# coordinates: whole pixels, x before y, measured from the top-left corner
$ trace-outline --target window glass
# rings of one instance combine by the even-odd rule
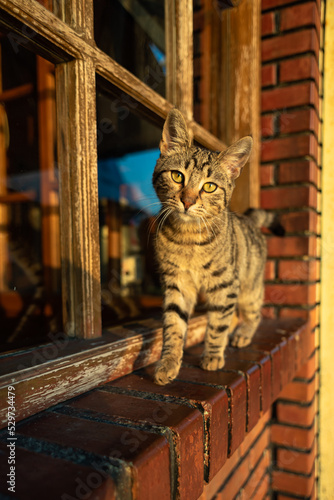
[[[59,330],[61,324],[60,285],[59,208],[57,170],[55,160],[55,87],[54,68],[52,64],[15,43],[9,36],[0,36],[0,322],[1,326],[0,347],[2,351],[50,340],[48,335]]]
[[[135,104],[126,99],[122,105],[119,97],[112,98],[99,91],[97,96],[98,130],[98,168],[100,223],[102,301],[102,316],[104,325],[126,318],[142,315],[147,309],[152,315],[152,308],[161,304],[160,295],[159,280],[154,260],[153,244],[155,224],[155,217],[161,206],[155,194],[151,180],[155,164],[160,153],[158,147],[161,136],[161,128],[139,116]]]
[[[194,119],[217,137],[221,137],[221,127],[220,122],[222,113],[217,113],[217,109],[225,109],[222,105],[222,91],[224,83],[224,79],[222,75],[222,61],[224,56],[223,51],[226,50],[226,42],[222,36],[222,12],[217,4],[210,5],[202,0],[195,0],[193,7],[193,58],[194,80]]]
[[[94,26],[95,40],[98,47],[157,92],[165,97],[165,80],[166,76],[165,61],[164,1],[160,0],[137,0],[133,3],[126,0],[94,0]]]

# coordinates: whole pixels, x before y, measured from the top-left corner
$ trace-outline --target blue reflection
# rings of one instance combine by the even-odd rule
[[[156,60],[162,69],[162,70],[165,76],[166,74],[166,60],[165,55],[152,41],[149,45],[150,48]]]
[[[99,198],[109,199],[129,205],[131,208],[141,210],[148,215],[156,214],[160,210],[160,205],[155,202],[159,202],[152,185],[152,176],[155,165],[160,153],[159,148],[131,153],[120,157],[103,159],[98,161],[98,180]]]

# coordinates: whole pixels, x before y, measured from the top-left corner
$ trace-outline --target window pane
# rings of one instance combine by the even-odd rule
[[[165,97],[165,40],[164,17],[164,2],[160,0],[138,0],[131,2],[124,0],[94,0],[94,24],[95,40],[98,47],[157,92]]]
[[[0,347],[2,351],[50,340],[51,333],[59,330],[61,317],[60,294],[59,208],[57,171],[55,161],[55,87],[54,68],[52,64],[15,43],[7,36],[0,36],[0,301],[0,322],[1,326]]]
[[[98,124],[98,161],[101,253],[102,305],[103,326],[122,319],[142,315],[149,308],[151,314],[154,307],[160,305],[160,291],[153,250],[154,216],[160,209],[160,204],[153,189],[151,180],[155,164],[160,153],[158,147],[161,136],[161,128],[136,114],[136,105],[125,98],[122,106],[119,97],[112,98],[99,92],[97,98]]]
[[[221,90],[224,83],[222,79],[221,70],[221,63],[223,55],[224,40],[222,38],[222,12],[216,4],[212,6],[202,0],[194,0],[193,9],[193,25],[194,29],[193,44],[194,78],[194,119],[204,127],[215,135],[219,137],[221,133],[219,120],[221,113],[217,113],[217,109],[221,109]]]

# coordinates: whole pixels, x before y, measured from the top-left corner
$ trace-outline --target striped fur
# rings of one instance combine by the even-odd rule
[[[224,351],[230,334],[232,346],[242,347],[249,344],[260,320],[260,311],[263,299],[263,273],[266,256],[266,242],[256,222],[264,222],[266,218],[263,211],[254,211],[247,217],[230,212],[228,208],[235,181],[249,157],[253,139],[245,137],[220,154],[192,146],[183,116],[178,110],[174,109],[169,114],[165,123],[160,147],[161,155],[156,165],[153,176],[153,184],[162,206],[158,219],[156,242],[156,251],[164,292],[164,328],[163,351],[155,373],[155,381],[162,386],[176,377],[180,368],[188,319],[192,312],[199,292],[204,292],[207,299],[208,321],[202,367],[207,370],[215,370],[224,366]],[[230,326],[237,307],[241,322],[233,333]],[[211,190],[217,186],[213,192],[206,192],[205,188]]]

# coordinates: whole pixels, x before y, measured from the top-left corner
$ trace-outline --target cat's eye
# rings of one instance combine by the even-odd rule
[[[171,172],[171,176],[173,180],[173,181],[179,184],[183,183],[184,177],[184,176],[181,172],[177,171],[173,171]]]
[[[215,184],[211,182],[208,182],[204,184],[202,190],[208,193],[212,193],[216,190],[218,186]]]

